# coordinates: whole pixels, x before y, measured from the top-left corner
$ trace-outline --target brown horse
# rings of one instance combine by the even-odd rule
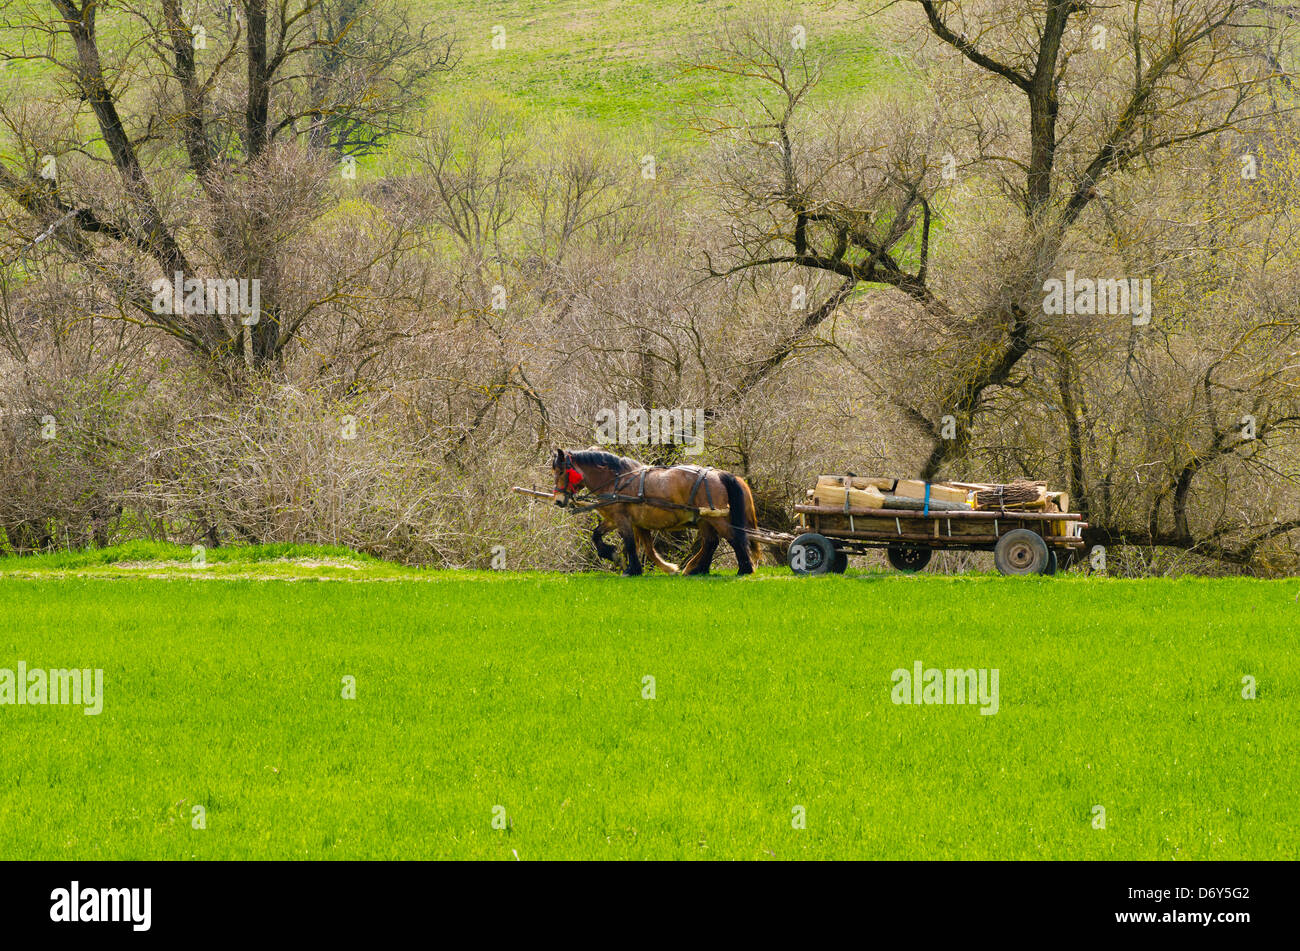
[[[643,572],[637,552],[638,541],[659,568],[674,574],[678,567],[663,561],[655,550],[649,533],[697,526],[701,545],[682,569],[687,574],[708,574],[719,540],[726,538],[736,553],[739,575],[753,573],[753,563],[759,559],[759,544],[747,531],[758,527],[752,495],[745,481],[728,472],[692,466],[654,467],[592,447],[581,451],[557,449],[552,464],[558,505],[570,505],[576,492],[585,486],[594,496],[615,495],[629,499],[600,506],[602,521],[592,536],[602,557],[609,557],[613,550],[599,538],[611,528],[617,530],[624,543],[627,565],[624,574],[637,576]]]

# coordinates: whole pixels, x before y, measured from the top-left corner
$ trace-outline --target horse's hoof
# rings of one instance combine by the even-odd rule
[[[623,576],[630,577],[640,576],[644,573],[640,570],[634,571],[629,569],[622,572]]]

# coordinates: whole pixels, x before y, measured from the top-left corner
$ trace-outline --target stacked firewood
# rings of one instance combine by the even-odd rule
[[[1051,491],[1043,481],[1018,480],[1011,483],[975,483],[953,482],[946,484],[970,490],[972,506],[975,510],[998,511],[1031,510],[1069,512],[1069,498],[1066,493]]]
[[[809,500],[817,504],[848,508],[886,508],[937,511],[971,510],[998,511],[1031,510],[1069,512],[1069,498],[1065,493],[1049,491],[1045,482],[1020,480],[1009,483],[926,482],[919,480],[905,480],[850,476],[820,476],[816,489],[807,492]]]
[[[1047,492],[1046,483],[1019,481],[1009,484],[997,484],[983,490],[976,490],[975,495],[976,509],[1002,509],[1023,507],[1046,500]]]

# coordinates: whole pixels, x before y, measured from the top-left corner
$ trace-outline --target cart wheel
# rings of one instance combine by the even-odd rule
[[[932,550],[928,548],[892,545],[887,550],[887,559],[893,568],[901,572],[913,573],[924,569],[931,559],[932,555]]]
[[[1003,575],[1047,574],[1051,559],[1051,552],[1043,538],[1033,531],[1026,529],[1014,529],[1001,537],[994,547],[994,556],[995,566]]]
[[[832,573],[842,574],[846,571],[848,563],[847,558],[847,553],[842,550],[837,550],[831,563],[830,570]]]
[[[831,570],[837,553],[830,540],[818,533],[803,533],[790,544],[788,562],[792,570],[797,574],[817,575],[826,573]]]
[[[1056,549],[1049,549],[1049,562],[1047,567],[1043,573],[1050,576],[1056,574],[1059,566],[1058,555]]]

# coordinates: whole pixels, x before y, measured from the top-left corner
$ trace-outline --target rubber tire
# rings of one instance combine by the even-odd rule
[[[1018,575],[1045,574],[1050,566],[1051,560],[1051,551],[1044,539],[1036,533],[1027,529],[1015,529],[1002,536],[994,547],[994,559],[997,570],[1004,575]]]
[[[1047,568],[1043,573],[1049,576],[1054,575],[1058,572],[1059,564],[1058,555],[1056,549],[1049,549],[1049,563]]]
[[[891,545],[886,552],[887,559],[892,567],[901,572],[908,573],[913,573],[923,570],[931,560],[933,551],[929,548],[895,545]]]
[[[787,563],[796,574],[811,575],[824,574],[831,570],[837,553],[831,541],[818,533],[803,533],[791,543]],[[796,568],[796,554],[801,549],[803,553],[803,568]]]
[[[832,573],[843,574],[846,570],[848,565],[847,554],[842,550],[837,550],[830,569]]]

